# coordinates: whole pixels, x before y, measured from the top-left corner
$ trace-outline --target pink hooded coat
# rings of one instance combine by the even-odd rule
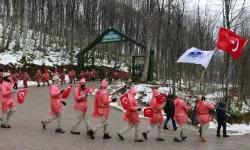
[[[209,123],[211,119],[209,114],[209,110],[210,110],[214,108],[214,104],[211,104],[205,101],[199,101],[197,104],[196,108],[197,114],[197,119],[200,124],[207,124]]]
[[[75,102],[74,106],[74,110],[87,111],[88,109],[87,98],[82,98],[82,94],[83,95],[87,94],[85,92],[85,90],[81,90],[81,84],[86,84],[86,82],[84,78],[82,78],[78,86],[75,88],[74,93]]]
[[[137,92],[136,88],[132,87],[131,86],[129,93],[128,92],[128,97],[129,105],[130,105],[128,109],[126,109],[126,111],[124,115],[124,121],[128,122],[129,123],[134,123],[139,124],[140,122],[140,120],[138,110],[138,104],[136,100],[135,101],[135,96]]]
[[[181,125],[187,121],[188,121],[188,118],[187,113],[189,110],[189,108],[185,101],[180,98],[176,98],[174,101],[175,110],[174,114],[174,118],[178,125]]]
[[[2,83],[1,101],[2,105],[2,112],[4,112],[10,107],[14,107],[16,106],[14,100],[14,94],[10,92],[12,91],[10,90],[13,90],[13,86],[12,83],[4,81]]]
[[[150,101],[150,107],[154,108],[153,109],[153,117],[148,118],[150,125],[152,125],[158,123],[162,124],[164,121],[162,110],[162,105],[157,103],[156,99],[157,98],[155,97],[160,95],[160,92],[157,90],[153,90],[153,96],[154,96]]]
[[[108,119],[109,114],[110,110],[109,103],[111,103],[112,102],[110,98],[109,97],[108,91],[105,89],[98,89],[95,95],[94,107],[94,111],[92,115],[93,117],[98,118],[102,117],[103,115]]]
[[[58,114],[62,112],[62,100],[60,96],[61,95],[60,90],[58,86],[54,84],[53,83],[50,87],[50,94],[51,100],[50,98],[51,106],[51,110],[50,115],[53,115],[51,116]]]

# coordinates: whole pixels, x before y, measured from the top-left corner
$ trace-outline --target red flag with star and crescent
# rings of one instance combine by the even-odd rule
[[[145,108],[144,111],[144,117],[153,117],[153,108],[151,107],[147,107],[149,108]]]
[[[128,109],[129,106],[128,93],[125,94],[120,97],[120,101],[124,109],[124,110]]]
[[[222,27],[221,27],[219,31],[219,38],[217,44],[217,48],[227,52],[229,54],[235,59],[233,60],[238,60],[241,55],[244,48],[247,42],[247,39],[241,37],[230,30],[226,29]]]
[[[19,90],[17,94],[17,99],[19,104],[22,104],[24,101],[27,94],[27,89],[22,89],[24,90]]]
[[[161,104],[165,102],[166,100],[166,93],[165,93],[161,95],[156,97],[156,100],[157,104]]]

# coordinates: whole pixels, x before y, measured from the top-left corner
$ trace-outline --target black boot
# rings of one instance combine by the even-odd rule
[[[164,139],[162,138],[158,138],[155,140],[160,141],[164,141]]]
[[[147,139],[147,133],[143,132],[142,134],[145,139]]]
[[[87,130],[87,134],[91,139],[95,139],[93,130],[92,129],[88,131]]]
[[[116,134],[119,136],[120,140],[124,140],[123,136],[118,133]]]
[[[141,139],[135,139],[134,142],[143,142],[143,140]]]
[[[7,124],[1,124],[1,128],[11,128],[11,126]]]
[[[44,131],[46,129],[46,125],[42,122],[44,121],[41,121]]]
[[[163,129],[168,130],[168,127],[164,126]]]
[[[71,131],[71,134],[78,134],[79,136],[80,132],[78,131]]]
[[[217,133],[216,137],[217,135],[217,137],[221,137],[221,135]]]
[[[182,141],[186,140],[187,138],[187,136],[183,136],[185,137],[182,137]]]
[[[109,136],[108,132],[107,134],[104,134],[103,139],[111,139],[113,137]]]
[[[229,137],[229,135],[225,134],[223,134],[223,137]]]
[[[60,133],[65,133],[61,128],[57,128],[55,131],[55,132]]]

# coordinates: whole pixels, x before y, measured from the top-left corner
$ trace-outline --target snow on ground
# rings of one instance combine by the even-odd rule
[[[149,102],[152,97],[152,90],[151,88],[146,85],[148,84],[137,84],[139,85],[134,85],[134,86],[138,91],[138,93],[135,98],[137,99],[141,96],[143,95],[141,94],[144,94],[142,100],[142,102],[149,103]]]
[[[244,135],[250,133],[250,126],[246,124],[234,124],[230,125],[232,124],[227,124],[227,131],[229,131],[234,132],[228,135]],[[217,130],[217,123],[213,122],[210,122],[209,124],[209,128]]]

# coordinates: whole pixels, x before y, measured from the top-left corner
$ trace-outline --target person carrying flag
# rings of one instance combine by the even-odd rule
[[[52,80],[54,81],[50,87],[50,98],[51,108],[50,117],[46,119],[41,121],[43,128],[46,129],[46,126],[52,121],[56,119],[57,119],[57,127],[55,131],[55,132],[59,133],[63,133],[65,132],[61,129],[62,125],[61,120],[62,122],[63,116],[63,111],[62,104],[65,105],[67,104],[61,99],[61,94],[62,94],[64,90],[60,90],[58,86],[59,81],[59,77],[56,75],[54,75]]]
[[[136,93],[137,95],[137,90],[136,88],[131,86],[128,95],[128,102],[130,106],[126,111],[124,115],[124,121],[126,121],[128,123],[126,127],[116,134],[119,136],[120,140],[124,140],[123,135],[133,128],[134,126],[135,128],[135,142],[143,142],[143,141],[140,137],[139,132],[139,128],[140,120],[138,111],[141,111],[142,109],[138,107],[138,103],[137,102],[135,99]]]
[[[77,121],[76,122],[73,126],[71,132],[73,134],[79,134],[81,133],[77,130],[78,126],[81,122],[83,120],[86,126],[87,132],[88,133],[90,132],[91,128],[90,122],[89,121],[87,112],[88,108],[87,100],[88,94],[87,92],[86,94],[86,85],[85,87],[86,82],[84,78],[82,78],[79,83],[76,87],[74,91],[75,104],[74,105],[74,110],[76,110],[78,115],[77,117]]]
[[[1,96],[0,94],[2,106],[3,119],[1,124],[1,128],[10,128],[12,127],[8,124],[9,122],[10,117],[14,114],[16,110],[16,106],[14,100],[14,93],[16,92],[13,88],[11,81],[11,74],[7,72],[4,72],[3,74],[3,78],[4,78],[2,83]]]
[[[155,89],[153,91],[153,96],[150,101],[150,105],[149,106],[153,108],[153,117],[149,117],[148,120],[150,125],[146,130],[146,131],[142,133],[143,137],[146,139],[147,139],[147,135],[152,129],[153,128],[157,125],[158,131],[157,138],[156,140],[160,141],[164,141],[164,140],[161,135],[162,134],[164,118],[163,117],[162,108],[162,104],[157,103],[156,98],[156,97],[160,96],[160,91],[159,91]]]
[[[92,116],[96,118],[100,118],[101,120],[101,124],[99,124],[93,128],[88,132],[88,135],[93,139],[94,139],[94,135],[100,128],[104,128],[104,134],[103,139],[109,139],[113,138],[109,135],[107,128],[108,124],[108,122],[107,122],[110,111],[110,106],[108,105],[112,102],[114,102],[118,99],[117,98],[113,98],[112,101],[109,97],[109,94],[107,90],[107,88],[108,84],[106,80],[102,80],[100,87],[97,91],[95,95],[94,107],[94,111],[92,115]]]

